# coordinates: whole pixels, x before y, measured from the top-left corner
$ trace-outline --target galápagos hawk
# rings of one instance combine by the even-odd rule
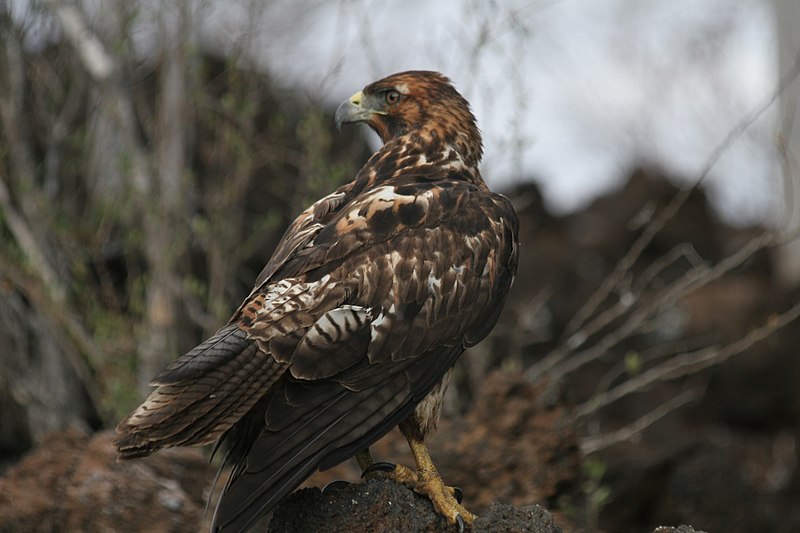
[[[391,477],[430,498],[439,512],[461,528],[475,517],[458,503],[455,491],[443,483],[424,445],[425,438],[435,430],[451,369],[464,350],[482,340],[495,325],[516,272],[518,260],[518,219],[508,199],[487,189],[478,168],[482,153],[482,139],[468,104],[446,77],[434,72],[412,71],[392,75],[369,85],[341,104],[336,113],[336,123],[368,123],[384,143],[352,180],[305,210],[289,227],[251,292],[226,326],[152,379],[155,389],[144,403],[118,425],[116,445],[121,459],[144,457],[163,447],[225,443],[232,473],[217,504],[212,527],[215,532],[244,531],[313,473],[356,456],[362,468],[374,475]],[[367,448],[398,424],[412,448],[416,469],[373,462]]]

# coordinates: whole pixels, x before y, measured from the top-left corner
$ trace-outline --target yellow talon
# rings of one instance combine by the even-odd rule
[[[475,520],[476,516],[464,508],[458,501],[457,496],[458,492],[456,488],[445,485],[429,454],[422,438],[414,425],[404,422],[399,427],[409,444],[416,464],[416,471],[402,465],[392,465],[388,463],[376,463],[367,449],[358,453],[356,458],[363,472],[362,477],[389,479],[406,486],[429,499],[438,513],[443,516],[451,523],[458,526],[459,531],[463,530],[463,522],[471,523]]]

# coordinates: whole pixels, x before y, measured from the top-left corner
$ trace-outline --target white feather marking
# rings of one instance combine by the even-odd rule
[[[317,293],[321,290],[328,290],[327,285],[331,278],[330,274],[327,274],[319,280],[311,283],[302,283],[292,279],[282,280],[269,287],[263,303],[263,307],[257,311],[257,315],[268,315],[272,313],[277,309],[294,310],[304,307],[315,301]]]
[[[400,264],[403,259],[401,255],[398,251],[395,250],[391,252],[390,257],[390,262],[393,268],[395,268]]]
[[[377,329],[383,325],[388,319],[387,315],[383,311],[371,322],[370,326],[372,331],[372,338],[375,338],[376,336]]]
[[[346,308],[337,308],[330,311],[315,323],[315,329],[310,331],[308,335],[313,335],[311,339],[313,341],[318,331],[319,336],[332,339],[334,342],[350,334],[357,329],[367,315],[364,307],[349,306]]]
[[[371,201],[392,202],[400,195],[396,195],[394,186],[382,186],[374,189],[374,191],[367,196],[368,200]]]

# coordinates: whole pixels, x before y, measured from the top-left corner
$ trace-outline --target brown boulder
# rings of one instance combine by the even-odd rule
[[[6,471],[0,482],[0,532],[16,533],[56,531],[98,531],[163,533],[197,531],[202,528],[204,509],[202,490],[209,483],[211,468],[198,450],[166,450],[144,460],[122,463],[115,463],[116,454],[112,444],[113,432],[101,432],[91,437],[77,429],[47,435],[36,449],[17,464]]]

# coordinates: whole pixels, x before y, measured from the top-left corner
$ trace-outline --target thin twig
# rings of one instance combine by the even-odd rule
[[[619,318],[637,310],[636,303],[641,300],[648,285],[668,267],[676,262],[679,258],[684,257],[693,266],[696,273],[704,272],[708,268],[706,264],[689,243],[682,243],[674,248],[668,253],[654,261],[631,285],[617,302],[592,320],[581,329],[581,335],[573,337],[573,342],[567,346],[573,351],[583,345],[594,335]]]
[[[591,454],[628,440],[641,433],[647,428],[676,410],[700,397],[700,393],[694,390],[687,390],[660,405],[655,409],[622,428],[612,432],[582,439],[580,447],[584,455]]]
[[[57,0],[46,0],[46,4],[54,13],[61,24],[67,38],[77,52],[85,69],[92,77],[103,94],[99,101],[105,106],[125,137],[127,147],[131,153],[131,181],[135,190],[143,195],[149,195],[153,188],[152,177],[154,173],[144,145],[139,138],[134,106],[129,94],[125,92],[117,79],[119,70],[114,64],[111,54],[106,51],[101,42],[91,30],[83,14],[75,5]]]
[[[3,219],[8,227],[15,241],[25,255],[31,268],[46,287],[52,300],[57,304],[62,305],[66,300],[67,292],[49,261],[45,253],[41,248],[33,231],[30,227],[25,217],[18,212],[12,203],[8,189],[1,175],[0,178],[0,209]]]
[[[677,341],[655,345],[636,353],[640,366],[639,374],[645,368],[652,365],[655,361],[666,359],[691,351],[699,350],[708,347],[709,343],[708,335],[702,338],[684,339]],[[618,362],[601,377],[598,381],[595,394],[599,395],[609,390],[614,382],[619,378],[629,372],[625,360]]]
[[[58,0],[46,0],[46,4],[54,11],[67,37],[72,43],[79,55],[88,73],[97,81],[103,81],[109,78],[114,72],[114,66],[112,58],[106,51],[99,39],[90,31],[79,8],[71,3]]]
[[[580,336],[580,330],[606,298],[613,292],[625,272],[629,271],[652,240],[674,216],[693,192],[700,187],[722,156],[775,102],[795,80],[800,73],[800,53],[798,55],[793,66],[781,80],[772,95],[764,102],[753,110],[745,118],[735,125],[711,153],[702,172],[693,184],[678,191],[667,206],[647,225],[642,233],[596,291],[588,300],[566,327],[566,333],[569,337]],[[563,352],[555,352],[540,362],[537,372],[540,375],[571,353],[567,350]],[[569,339],[563,344],[571,345]]]
[[[573,414],[573,420],[579,420],[591,415],[603,407],[630,394],[644,390],[656,382],[674,379],[696,373],[711,366],[719,364],[733,356],[741,353],[800,317],[800,301],[786,311],[778,315],[771,316],[763,326],[753,329],[740,339],[722,347],[710,347],[671,358],[664,362],[613,388],[606,393],[595,397],[576,408]]]
[[[66,340],[71,341],[77,350],[72,349],[68,346],[61,346],[65,359],[85,388],[94,405],[99,413],[102,398],[94,376],[94,367],[103,359],[104,355],[94,342],[91,336],[76,317],[61,304],[56,303],[48,290],[42,291],[39,283],[32,282],[30,277],[9,263],[4,262],[0,264],[0,276],[5,277],[21,292],[39,314],[45,317],[49,317],[54,323],[60,325],[53,334],[59,336],[59,330],[66,332],[67,336]],[[84,353],[87,357],[81,357]]]
[[[669,286],[651,297],[642,296],[638,300],[639,304],[625,322],[598,342],[585,350],[577,353],[554,366],[548,372],[551,378],[557,381],[565,375],[598,358],[620,342],[633,334],[659,312],[669,307],[689,293],[721,277],[743,263],[758,251],[776,244],[776,235],[771,232],[766,232],[748,241],[749,242],[710,269],[691,269]]]

